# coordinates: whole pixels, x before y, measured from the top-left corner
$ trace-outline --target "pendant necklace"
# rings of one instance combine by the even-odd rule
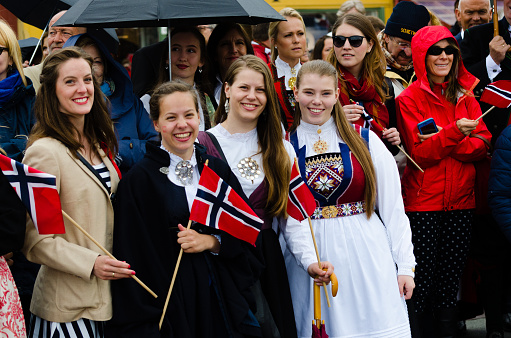
[[[320,135],[322,131],[323,130],[319,129],[317,131],[319,139],[315,142],[313,146],[313,150],[318,154],[322,154],[326,152],[328,149],[328,145],[326,141],[322,140]]]
[[[250,157],[246,157],[242,159],[241,159],[237,166],[240,173],[243,178],[245,178],[253,183],[254,183],[254,179],[258,178],[261,172],[260,172],[258,163]]]
[[[288,85],[291,90],[294,90],[296,82],[296,70],[293,66],[291,69],[291,76],[288,81]]]

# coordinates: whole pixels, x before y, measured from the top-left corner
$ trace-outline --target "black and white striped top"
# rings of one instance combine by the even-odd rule
[[[104,163],[103,162],[101,163],[92,167],[98,172],[98,173],[108,187],[111,188],[111,184],[110,173],[108,169]]]

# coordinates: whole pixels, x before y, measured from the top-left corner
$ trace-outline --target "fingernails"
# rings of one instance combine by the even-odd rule
[[[135,275],[136,274],[135,271],[131,271],[133,272],[130,274]]]
[[[131,267],[128,263],[128,267],[127,268],[129,269]]]

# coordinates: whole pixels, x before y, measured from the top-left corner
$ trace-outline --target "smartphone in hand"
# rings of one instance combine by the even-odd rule
[[[435,122],[433,118],[429,118],[417,124],[419,132],[421,135],[425,135],[439,132]]]

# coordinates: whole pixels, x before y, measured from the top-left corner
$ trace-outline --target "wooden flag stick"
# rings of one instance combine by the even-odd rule
[[[486,112],[476,119],[476,121],[478,121],[484,117],[484,116],[490,112],[495,108],[497,107],[495,106],[493,106],[486,111]]]
[[[77,228],[87,237],[95,244],[107,255],[111,258],[115,260],[117,260],[111,253],[98,242],[83,228],[70,217],[66,212],[62,210],[62,215],[65,217]],[[139,279],[136,276],[132,275],[130,277],[132,278],[138,283],[155,298],[159,297]]]
[[[400,145],[396,145],[401,152],[418,168],[423,174],[424,172],[418,164],[412,159]]]
[[[182,257],[183,253],[183,248],[181,247],[176,264],[171,282],[167,296],[164,306],[163,312],[159,323],[159,328],[161,331],[162,324],[165,316],[169,301],[173,288]],[[187,227],[187,229],[190,229],[193,220],[189,220]],[[205,165],[206,167],[208,164],[209,160],[206,160]]]
[[[181,247],[176,264],[171,282],[167,296],[164,306],[163,312],[159,323],[159,328],[161,331],[161,327],[165,316],[169,301],[173,288],[182,257],[183,253],[183,249]],[[190,219],[187,226],[187,229],[190,229],[192,222]]]
[[[493,11],[492,15],[493,19],[494,35],[493,35],[494,37],[499,35],[498,19],[497,4],[497,0],[493,0]]]
[[[312,237],[315,249],[316,255],[317,255],[318,265],[320,269],[322,268],[320,258],[318,249],[314,233],[311,220],[309,216],[308,219],[308,220]],[[330,307],[330,301],[328,295],[326,284],[327,283],[323,282],[323,286],[325,291],[325,294],[326,298],[328,307]]]

